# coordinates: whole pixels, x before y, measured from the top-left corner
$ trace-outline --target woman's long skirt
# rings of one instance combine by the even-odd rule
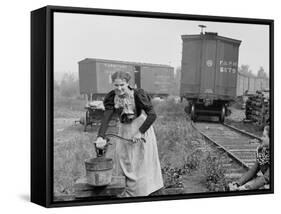
[[[125,197],[146,196],[155,191],[163,187],[163,182],[159,158],[158,153],[156,137],[154,131],[153,127],[151,126],[144,135],[146,142],[144,143],[131,143],[123,140],[119,140],[116,142],[115,161],[116,167],[115,165],[116,175],[124,175],[126,178],[126,188],[124,194],[121,195]],[[146,118],[145,112],[144,112],[130,124],[120,124],[119,131],[119,136],[122,136],[124,138],[131,139],[138,130],[143,123]]]

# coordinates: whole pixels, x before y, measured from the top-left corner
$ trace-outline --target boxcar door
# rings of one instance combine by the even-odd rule
[[[209,97],[209,94],[211,98],[214,93],[215,93],[215,87],[216,63],[217,45],[217,41],[215,40],[209,39],[205,39],[204,41],[203,39],[202,54],[201,70],[200,74],[201,74],[200,94],[202,94],[206,97]]]

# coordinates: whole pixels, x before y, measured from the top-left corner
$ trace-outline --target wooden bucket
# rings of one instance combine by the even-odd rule
[[[105,186],[110,184],[111,183],[113,167],[113,160],[108,158],[101,157],[97,157],[97,158],[88,159],[85,161],[86,173],[87,182],[89,185],[98,186]]]

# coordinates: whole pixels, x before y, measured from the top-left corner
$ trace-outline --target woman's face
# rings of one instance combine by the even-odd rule
[[[124,79],[115,79],[113,83],[114,88],[116,96],[117,95],[123,95],[128,89],[128,85],[129,85],[127,81]]]

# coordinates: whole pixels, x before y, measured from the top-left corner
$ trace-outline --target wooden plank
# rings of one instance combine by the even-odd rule
[[[238,164],[233,163],[232,165],[228,166],[224,166],[225,172],[225,173],[229,174],[234,173],[244,173],[249,169],[245,169],[245,168],[240,166],[240,167],[236,165]],[[236,166],[233,166],[234,165]]]
[[[217,141],[215,142],[222,144],[229,145],[233,144],[234,145],[252,145],[250,144],[249,143],[249,139],[246,141],[244,141],[240,139],[231,140],[227,138],[224,138],[220,139],[213,139]]]
[[[110,196],[115,197],[120,194],[125,190],[125,177],[123,176],[114,176],[113,175],[111,184],[106,186],[99,186],[101,187],[94,186],[87,184],[86,177],[85,177],[78,179],[74,185],[75,192],[75,196],[76,198],[95,197]]]
[[[74,189],[78,191],[85,190],[93,190],[101,187],[98,187],[87,184],[87,180],[86,177],[81,177],[76,181],[74,185]],[[110,185],[104,186],[102,188],[112,189],[113,188],[125,187],[125,177],[123,176],[112,176],[112,180]]]
[[[75,195],[71,195],[61,194],[55,194],[53,200],[56,201],[71,201],[75,200]]]
[[[183,194],[184,192],[184,188],[162,188],[150,194],[149,196],[155,196],[168,195],[172,195]]]
[[[229,168],[227,167],[232,167],[232,163],[225,163],[221,164],[223,165],[223,167]]]
[[[253,156],[251,155],[255,156],[256,153],[252,151],[248,152],[250,151],[245,151],[241,150],[243,151],[232,151],[234,152],[232,153],[239,154],[242,156]]]
[[[168,189],[164,189],[163,194],[164,195],[173,195],[184,194],[184,188],[166,188]]]
[[[75,198],[79,198],[96,197],[100,197],[104,196],[113,197],[117,197],[123,192],[125,188],[123,187],[111,189],[101,188],[100,187],[93,190],[75,191]]]
[[[238,179],[244,174],[242,173],[225,173],[225,177],[229,179]]]
[[[226,146],[225,147],[229,150],[241,149],[246,150],[244,149],[254,150],[255,149],[256,151],[256,147],[253,147],[249,145],[243,145],[245,146],[241,145],[243,146],[228,145]]]
[[[243,159],[242,158],[243,162],[248,163],[255,162],[257,160],[253,158],[254,159]]]
[[[253,156],[251,155],[255,156],[256,153],[252,151],[251,152],[247,151],[233,151],[233,153],[238,154],[240,154],[242,156]]]
[[[243,136],[236,134],[238,135],[228,134],[223,133],[217,134],[213,133],[209,132],[211,133],[205,133],[208,135],[214,138],[220,139],[224,140],[222,139],[238,140],[248,140],[252,138],[247,137],[243,137]]]
[[[237,148],[239,149],[231,149],[228,151],[235,152],[256,152],[256,149],[243,149]]]
[[[241,159],[241,160],[248,159],[253,159],[253,160],[257,157],[253,154],[251,155],[247,154],[249,155],[244,155],[240,153],[233,153]]]

